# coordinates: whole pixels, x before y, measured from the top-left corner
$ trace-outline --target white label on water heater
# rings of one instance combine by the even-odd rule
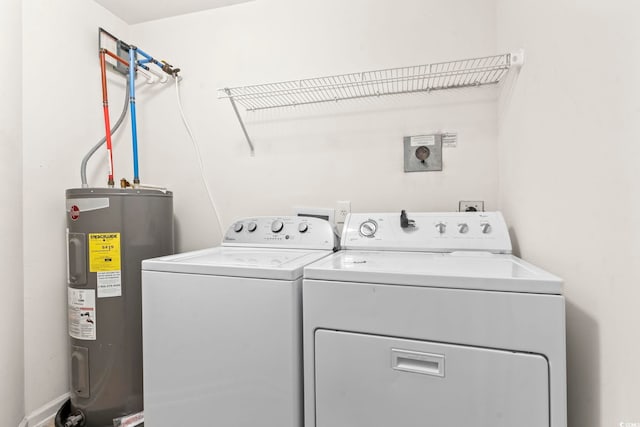
[[[144,421],[144,412],[140,412],[135,414],[119,418],[113,420],[114,427],[133,427],[141,425]]]
[[[97,294],[98,298],[118,297],[121,296],[121,270],[115,271],[109,271],[97,272]]]
[[[77,289],[68,287],[68,323],[69,335],[73,338],[81,340],[96,340],[96,314],[95,291],[91,290]]]

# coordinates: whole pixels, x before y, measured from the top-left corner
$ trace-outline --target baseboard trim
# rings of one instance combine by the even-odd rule
[[[66,400],[70,398],[70,393],[65,393],[37,409],[25,417],[18,427],[38,427],[42,423],[54,417],[58,410]]]

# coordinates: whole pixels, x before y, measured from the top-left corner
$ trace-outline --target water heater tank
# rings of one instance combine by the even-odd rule
[[[100,427],[118,425],[137,425],[135,418],[142,418],[143,402],[141,284],[141,260],[172,254],[174,249],[173,216],[173,196],[171,192],[155,190],[85,188],[66,190],[68,261],[68,327],[70,338],[70,364],[71,410],[83,412],[86,427]]]

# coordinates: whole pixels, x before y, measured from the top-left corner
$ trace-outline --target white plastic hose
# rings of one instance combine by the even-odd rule
[[[202,179],[212,208],[216,217],[220,232],[222,238],[224,234],[224,230],[221,218],[216,204],[206,178],[202,158],[198,144],[189,125],[184,112],[181,101],[179,83],[181,77],[174,75],[177,102],[181,117],[187,131],[189,135],[195,151]]]

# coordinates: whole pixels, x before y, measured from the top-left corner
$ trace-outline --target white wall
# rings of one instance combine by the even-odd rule
[[[78,185],[78,165],[85,150],[102,134],[95,36],[99,24],[183,68],[183,103],[202,148],[207,175],[226,225],[236,216],[290,212],[293,205],[333,206],[336,200],[351,199],[354,210],[451,210],[460,199],[485,199],[488,209],[503,208],[521,255],[565,278],[568,304],[569,423],[571,427],[619,426],[621,422],[640,422],[640,371],[637,367],[640,288],[636,262],[640,253],[638,216],[640,212],[638,122],[639,31],[635,23],[640,7],[632,1],[498,0],[476,1],[462,0],[338,1],[266,0],[128,27],[92,2],[32,0],[24,3],[24,268],[26,412],[67,391],[64,249],[64,189]],[[461,58],[510,50],[516,46],[527,49],[527,65],[504,87],[498,113],[488,90],[375,100],[245,115],[256,146],[256,156],[251,158],[228,102],[217,99],[216,88]],[[172,87],[142,87],[138,93],[142,180],[167,185],[175,191],[180,250],[217,244],[220,236],[199,178],[194,153],[178,116]],[[20,206],[20,161],[20,136],[17,85],[2,85],[2,155],[3,200],[3,223],[2,270],[14,284],[0,300],[0,329],[3,340],[18,347],[15,352],[3,345],[0,352],[2,379],[0,407],[3,420],[20,419],[22,412],[21,383],[21,289],[19,217],[13,219],[16,206]],[[445,150],[445,172],[407,175],[402,172],[401,136],[449,128],[460,132],[459,148]],[[20,39],[18,0],[0,3],[1,57],[20,55],[11,40]],[[127,129],[117,139],[116,176],[131,176]],[[104,155],[91,164],[90,182],[103,186]],[[112,90],[112,111],[118,112],[122,91]],[[4,81],[21,73],[2,67]]]
[[[580,2],[565,0],[499,0],[497,9],[498,49],[522,45],[526,50],[527,62],[520,75],[504,91],[499,114],[500,164],[500,205],[511,225],[522,256],[560,275],[566,280],[568,357],[569,423],[570,427],[604,427],[640,422],[640,370],[637,363],[640,346],[638,327],[640,323],[640,272],[637,267],[640,253],[640,169],[637,165],[640,158],[640,107],[639,98],[640,52],[638,48],[640,5],[634,1],[601,2],[593,0]]]
[[[23,95],[24,193],[24,268],[26,413],[30,412],[68,391],[65,249],[65,189],[80,186],[79,165],[84,154],[103,134],[101,87],[97,46],[97,27],[102,26],[123,37],[127,36],[128,26],[96,4],[82,0],[31,0],[23,3],[24,83]],[[106,182],[106,165],[97,155],[88,174],[92,183],[104,186]],[[113,117],[117,117],[121,105],[122,91],[111,85]]]
[[[495,53],[495,1],[450,0],[353,1],[266,0],[129,27],[94,3],[80,0],[47,1],[34,0],[24,3],[24,154],[25,352],[26,403],[27,413],[67,391],[67,357],[64,236],[64,189],[79,186],[78,168],[84,152],[103,134],[96,36],[99,25],[183,69],[183,104],[202,149],[207,177],[227,226],[237,216],[290,213],[293,206],[334,206],[336,200],[352,200],[354,210],[452,210],[460,199],[483,199],[491,209],[497,204],[497,128],[495,90],[480,90],[365,101],[249,115],[247,122],[257,150],[252,158],[227,100],[218,100],[216,89],[220,87],[442,61]],[[198,173],[194,152],[179,117],[173,86],[139,87],[137,92],[142,182],[168,185],[175,193],[179,250],[218,244],[220,236]],[[442,130],[457,130],[460,134],[459,148],[445,149],[443,173],[403,174],[402,136]],[[116,177],[131,177],[129,135],[126,128],[116,142]],[[106,167],[103,154],[90,164],[90,183],[103,186]],[[118,115],[122,93],[122,79],[113,78],[110,87],[112,118]]]
[[[184,70],[182,91],[185,109],[202,149],[207,178],[226,225],[239,216],[292,213],[293,206],[322,206],[332,208],[337,200],[351,200],[353,211],[455,210],[460,199],[481,199],[494,209],[497,201],[497,145],[495,91],[482,90],[366,100],[245,114],[247,127],[257,149],[252,158],[228,100],[218,98],[217,88],[427,63],[495,53],[495,1],[441,0],[368,1],[263,0],[132,26],[132,41]],[[221,237],[200,179],[193,148],[179,118],[172,87],[150,89],[158,96],[138,96],[139,129],[141,142],[141,175],[145,181],[169,186],[175,193],[179,250],[215,245]],[[445,149],[443,173],[403,173],[402,137],[444,129],[458,130],[460,134],[459,148]]]
[[[0,149],[0,237],[0,272],[2,272],[2,294],[0,298],[0,396],[0,418],[5,425],[17,425],[24,415],[23,340],[24,335],[23,320],[22,235],[22,161],[21,128],[22,111],[21,96],[22,65],[21,60],[21,2],[17,0],[0,1],[0,58],[4,58],[0,70]]]

